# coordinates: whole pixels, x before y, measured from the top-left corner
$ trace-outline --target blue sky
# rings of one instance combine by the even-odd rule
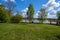
[[[43,6],[47,8],[48,12],[48,17],[56,17],[56,11],[60,9],[60,0],[10,0],[10,1],[15,3],[17,6],[16,8],[20,11],[22,11],[23,9],[23,11],[27,9],[30,3],[32,3],[34,7],[35,12],[34,17],[37,17],[38,15],[39,10],[43,7]],[[1,5],[3,2],[7,2],[9,0],[0,0]],[[55,12],[54,13],[54,14],[51,13]]]
[[[38,10],[41,10],[39,9],[43,6],[41,5],[44,4],[49,0],[43,1],[45,0],[26,0],[22,1],[20,0],[15,1],[17,2],[18,8],[20,10],[22,10],[28,7],[30,3],[32,3],[34,7],[36,13]]]

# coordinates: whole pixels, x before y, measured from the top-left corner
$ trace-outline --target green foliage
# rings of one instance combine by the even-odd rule
[[[6,11],[3,5],[0,5],[0,23],[10,22],[9,21],[9,16],[7,10]]]
[[[8,9],[6,9],[8,13],[6,14],[8,14],[10,19],[11,19],[11,18],[17,10],[16,8],[16,4],[15,3],[10,1],[11,0],[7,0],[9,1],[2,4]]]
[[[39,13],[38,14],[38,20],[42,21],[40,22],[43,23],[43,21],[47,19],[47,13],[45,8],[41,8]]]
[[[30,4],[28,8],[27,17],[30,22],[33,18],[34,12],[34,8],[32,4]]]
[[[22,20],[22,16],[18,14],[17,14],[11,18],[11,23],[18,23]]]

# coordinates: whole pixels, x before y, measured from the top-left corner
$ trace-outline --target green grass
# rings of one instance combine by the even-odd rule
[[[22,23],[18,24],[12,24],[4,23],[0,23],[0,40],[60,40],[59,37],[60,39],[60,26],[51,25],[45,24],[20,24]]]

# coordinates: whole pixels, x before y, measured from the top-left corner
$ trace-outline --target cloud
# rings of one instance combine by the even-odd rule
[[[34,16],[34,18],[38,18],[38,13],[41,11],[37,11],[37,12]]]
[[[50,13],[48,13],[48,17],[46,18],[57,18],[56,15],[50,15]]]
[[[28,8],[26,8],[21,11],[22,13],[22,15],[24,18],[27,17],[26,14],[28,10]]]
[[[26,8],[21,11],[23,12],[27,12],[28,10],[28,8]]]
[[[48,8],[51,7],[59,7],[60,5],[60,1],[58,2],[57,2],[54,0],[49,0],[46,4],[42,5]]]
[[[57,10],[59,10],[60,7],[60,1],[57,2],[55,0],[49,0],[46,4],[43,4],[43,6],[47,8],[47,12],[48,12],[48,17],[52,17],[52,18],[55,18],[56,17],[56,12],[57,12]],[[54,16],[55,16],[55,17]]]
[[[6,2],[8,2],[8,0],[3,0]]]
[[[15,0],[10,0],[11,2],[15,2]]]
[[[6,2],[11,1],[11,2],[15,2],[15,0],[3,0]]]

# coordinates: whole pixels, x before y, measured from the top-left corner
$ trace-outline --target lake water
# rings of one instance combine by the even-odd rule
[[[40,23],[40,21],[38,20],[31,20],[36,23]],[[42,23],[49,23],[47,24],[51,23],[47,20]],[[22,20],[22,22],[29,22],[29,20]],[[56,22],[51,22],[52,24],[56,24]]]

